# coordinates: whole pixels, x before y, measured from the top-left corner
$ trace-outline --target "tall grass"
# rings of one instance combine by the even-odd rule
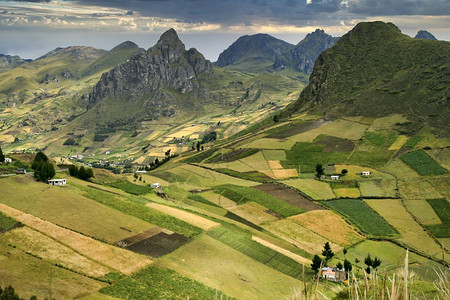
[[[387,300],[406,300],[429,299],[436,299],[441,300],[450,299],[450,285],[447,266],[435,271],[438,278],[434,283],[435,293],[431,296],[423,292],[413,288],[415,283],[415,274],[409,270],[409,254],[406,250],[404,265],[398,268],[390,277],[385,275],[381,276],[374,270],[369,276],[363,269],[363,278],[357,278],[353,272],[349,272],[347,277],[352,279],[348,281],[348,287],[339,292],[334,299]],[[303,279],[303,286],[293,288],[290,296],[285,299],[290,300],[303,300],[330,299],[320,290],[326,290],[326,282],[324,288],[319,284],[321,273],[320,271],[316,279],[308,283]]]

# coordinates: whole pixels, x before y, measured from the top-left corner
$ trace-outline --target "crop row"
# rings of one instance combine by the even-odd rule
[[[255,202],[285,217],[294,215],[305,212],[301,209],[283,201],[266,193],[253,188],[227,184],[215,187],[216,192],[229,199],[234,201],[239,204],[242,204],[251,201]]]

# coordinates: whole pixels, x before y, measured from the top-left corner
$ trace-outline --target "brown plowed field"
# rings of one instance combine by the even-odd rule
[[[297,193],[293,190],[289,188],[279,185],[271,183],[266,183],[253,187],[286,202],[305,210],[306,211],[316,210],[320,210],[325,209],[317,204],[309,200]]]

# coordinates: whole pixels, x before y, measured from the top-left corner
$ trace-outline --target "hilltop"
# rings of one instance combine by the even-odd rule
[[[438,129],[441,134],[448,135],[447,125],[449,121],[449,83],[447,74],[450,66],[450,43],[446,42],[416,39],[411,38],[401,33],[399,29],[391,23],[374,22],[372,23],[360,23],[344,36],[331,48],[322,53],[317,60],[310,78],[310,83],[301,94],[297,102],[293,104],[287,109],[287,113],[308,109],[315,113],[325,114],[329,116],[354,115],[361,115],[369,117],[378,117],[395,113],[404,114],[412,123],[405,124],[405,132],[415,131],[424,126],[430,126]]]
[[[419,30],[415,37],[413,38],[418,39],[424,39],[433,40],[437,40],[435,36],[429,32],[425,30]]]

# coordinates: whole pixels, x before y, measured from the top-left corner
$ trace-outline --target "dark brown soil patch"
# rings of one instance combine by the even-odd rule
[[[319,127],[325,124],[327,122],[323,119],[318,119],[320,120],[305,122],[307,123],[295,124],[291,124],[278,128],[271,130],[269,135],[267,135],[267,138],[271,138],[282,139],[295,135],[305,132],[306,132]]]
[[[316,210],[320,210],[325,209],[317,204],[311,201],[289,188],[279,185],[271,183],[266,183],[253,187],[288,203],[289,203],[306,211]]]
[[[354,150],[355,145],[351,140],[338,138],[339,137],[327,136],[326,136],[321,138],[317,141],[314,143],[325,146],[324,147],[324,152],[350,152]]]
[[[133,236],[127,238],[115,243],[121,246],[128,247],[135,243],[151,237],[155,235],[160,233],[163,229],[159,227],[154,227],[150,229]]]
[[[153,257],[159,257],[166,254],[170,253],[182,246],[191,240],[191,239],[179,234],[175,233],[170,234],[163,232],[161,232],[153,236],[135,243],[127,247],[128,250]]]

